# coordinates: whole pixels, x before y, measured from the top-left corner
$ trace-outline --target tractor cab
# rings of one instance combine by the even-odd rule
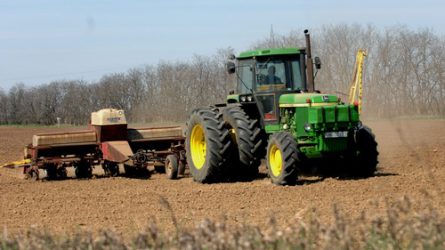
[[[265,124],[276,123],[279,118],[278,101],[280,96],[285,93],[298,93],[306,91],[305,66],[304,60],[305,56],[305,49],[301,50],[294,48],[287,48],[283,49],[273,49],[249,51],[241,53],[237,59],[238,63],[236,71],[238,74],[237,89],[237,93],[240,93],[238,102],[255,102],[258,106],[259,111]],[[229,96],[228,102],[235,101],[230,99],[238,96]]]
[[[299,93],[308,92],[306,69],[306,49],[288,48],[273,49],[257,50],[243,52],[236,58],[237,64],[230,62],[226,65],[229,73],[237,73],[237,95],[228,95],[227,102],[232,103],[238,102],[247,105],[251,103],[256,105],[260,114],[263,126],[270,125],[278,125],[280,117],[279,106],[280,96],[284,94]],[[316,58],[316,68],[320,69],[320,63],[318,58]]]

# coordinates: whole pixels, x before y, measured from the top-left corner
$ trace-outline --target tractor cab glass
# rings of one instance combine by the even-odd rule
[[[256,98],[258,102],[258,105],[262,112],[265,121],[272,121],[277,120],[278,106],[278,100],[281,94],[287,92],[304,90],[304,84],[301,72],[302,70],[299,59],[294,57],[282,57],[278,58],[260,58],[256,60],[255,77],[255,82]]]
[[[287,88],[285,83],[287,82],[285,71],[285,63],[280,60],[279,61],[275,61],[257,62],[256,66],[256,90],[259,92],[266,91],[270,91],[283,89]]]
[[[256,63],[256,91],[259,92],[277,91],[281,90],[286,91],[302,90],[304,86],[302,77],[300,63],[298,58],[281,58],[277,59],[265,58],[263,59],[258,59]]]
[[[253,70],[252,63],[253,65],[253,60],[249,59],[250,60],[240,60],[238,64],[238,68],[237,70],[239,78],[238,79],[238,92],[242,94],[251,93],[253,88]]]

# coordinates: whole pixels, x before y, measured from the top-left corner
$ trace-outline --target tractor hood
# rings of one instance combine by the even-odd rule
[[[315,93],[306,93],[302,94],[298,93],[294,93],[290,94],[284,94],[280,96],[279,101],[279,107],[293,107],[316,106],[333,106],[339,104],[339,98],[334,95],[321,94]]]

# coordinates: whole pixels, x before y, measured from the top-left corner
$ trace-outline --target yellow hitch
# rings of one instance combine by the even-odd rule
[[[17,168],[22,167],[31,163],[31,160],[29,159],[23,159],[25,160],[16,161],[8,163],[5,164],[0,166],[0,167],[9,168]]]
[[[349,103],[351,104],[358,105],[358,110],[359,114],[361,113],[362,105],[362,96],[363,86],[362,88],[363,80],[363,70],[364,60],[367,55],[367,53],[365,49],[359,49],[356,56],[356,63],[354,67],[353,76],[353,77],[350,88],[349,95]],[[358,89],[358,95],[357,92],[357,87]]]

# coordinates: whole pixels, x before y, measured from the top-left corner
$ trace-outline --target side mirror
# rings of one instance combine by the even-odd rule
[[[236,69],[235,63],[230,61],[226,63],[226,69],[229,74],[231,74],[235,73]]]
[[[314,60],[316,69],[321,69],[321,61],[319,57],[315,57]]]

